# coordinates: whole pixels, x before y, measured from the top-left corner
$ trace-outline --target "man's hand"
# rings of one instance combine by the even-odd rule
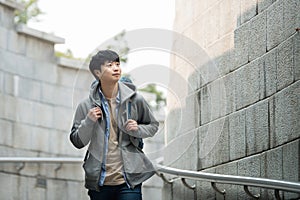
[[[137,131],[138,129],[138,125],[136,121],[131,119],[130,119],[126,122],[125,126],[125,130],[128,131]]]
[[[99,107],[95,107],[91,109],[90,109],[87,115],[91,120],[95,122],[100,118],[102,117],[102,112],[100,108]]]

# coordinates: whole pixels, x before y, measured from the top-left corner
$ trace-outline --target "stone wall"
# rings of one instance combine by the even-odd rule
[[[94,79],[88,70],[87,64],[81,61],[55,57],[54,44],[64,43],[64,39],[59,37],[30,28],[24,25],[15,25],[14,20],[14,9],[22,9],[21,5],[9,0],[0,0],[0,139],[0,157],[83,157],[86,149],[78,150],[73,147],[69,140],[69,133],[75,109],[80,100],[88,96],[90,84]],[[16,163],[0,163],[0,189],[0,197],[7,199],[22,199],[26,200],[37,199],[89,199],[83,182],[84,176],[81,164],[58,164]],[[162,180],[155,176],[143,184],[143,196],[145,200],[154,198],[161,199]],[[153,159],[161,156],[161,149],[163,145],[163,128],[155,137],[145,140],[145,152]]]
[[[15,25],[14,20],[14,9],[22,9],[20,5],[8,0],[0,0],[0,138],[0,156],[23,157],[81,157],[85,150],[76,150],[69,141],[69,132],[75,107],[79,100],[88,94],[87,89],[93,79],[86,68],[81,68],[83,63],[62,59],[57,59],[54,54],[54,44],[63,43],[64,39],[56,36],[31,29],[23,25]],[[0,198],[11,199],[87,199],[87,195],[83,185],[83,172],[80,164],[42,164],[28,163],[23,166],[21,163],[0,163]]]
[[[176,0],[176,16],[174,24],[174,53],[171,59],[171,66],[185,81],[184,85],[178,85],[178,93],[182,96],[181,100],[168,97],[169,113],[167,119],[166,129],[168,144],[165,151],[164,164],[170,166],[184,169],[234,175],[242,175],[294,181],[300,181],[299,159],[300,151],[300,86],[299,76],[300,64],[300,33],[295,29],[300,27],[300,2],[296,0],[201,0],[184,1]],[[164,185],[163,199],[167,200],[172,199],[193,199],[193,191],[184,186],[180,181],[176,181],[171,185]],[[198,199],[224,199],[221,195],[215,193],[208,182],[196,181]],[[219,189],[226,189],[225,199],[249,199],[243,191],[243,186],[226,185],[218,184]],[[262,199],[274,199],[273,191],[264,189],[250,188],[253,192],[260,193]],[[297,197],[297,195],[288,193],[281,194],[287,199]],[[175,80],[170,79],[170,85],[176,84]]]

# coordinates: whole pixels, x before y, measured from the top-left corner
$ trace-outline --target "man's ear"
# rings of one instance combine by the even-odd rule
[[[101,75],[101,71],[97,69],[96,69],[93,71],[96,76],[99,77]]]

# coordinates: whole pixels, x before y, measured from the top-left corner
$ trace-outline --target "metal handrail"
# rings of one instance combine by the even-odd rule
[[[0,163],[78,163],[83,162],[83,159],[78,157],[0,157]]]
[[[264,188],[269,189],[274,189],[275,193],[276,199],[280,199],[279,191],[283,191],[296,193],[300,193],[300,182],[296,182],[280,180],[266,178],[262,178],[242,176],[230,175],[226,175],[197,171],[184,170],[165,166],[157,164],[156,167],[157,175],[160,176],[166,174],[172,175],[176,177],[171,179],[176,181],[176,178],[183,178],[195,180],[203,180],[211,182],[213,189],[221,194],[225,195],[225,190],[222,191],[215,187],[215,183],[229,184],[238,185],[243,185],[246,193],[250,196],[258,199],[260,195],[254,195],[249,192],[248,186]],[[165,178],[165,176],[163,180],[167,178]]]
[[[192,171],[173,168],[160,165],[157,165],[157,171],[161,173],[164,173],[176,176],[182,178],[192,179],[197,180],[205,180],[211,182],[227,184],[242,185],[272,189],[276,189],[280,190],[285,191],[300,193],[300,182],[295,182],[287,181],[272,179],[264,178],[248,177],[244,176],[226,175],[211,173],[203,172],[199,171],[199,172]]]
[[[200,180],[204,180],[210,182],[214,185],[217,183],[227,184],[242,185],[247,189],[248,186],[258,187],[263,188],[270,189],[274,189],[276,194],[279,191],[285,191],[289,192],[300,193],[300,182],[296,182],[280,180],[273,179],[252,177],[231,175],[226,175],[197,171],[184,170],[165,166],[158,164],[155,165],[157,175],[158,174],[164,181],[168,181],[169,184],[173,184],[174,180],[180,179],[184,181],[184,179]],[[0,163],[68,163],[70,164],[75,163],[81,163],[83,162],[82,158],[76,157],[0,157]],[[175,178],[170,179],[170,181],[165,178],[164,174],[167,174],[175,176]],[[188,187],[195,190],[195,187]],[[225,194],[225,190],[221,193]]]

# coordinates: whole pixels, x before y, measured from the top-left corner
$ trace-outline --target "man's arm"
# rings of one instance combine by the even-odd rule
[[[70,136],[70,140],[75,147],[78,148],[82,148],[88,144],[92,136],[94,127],[98,118],[100,117],[99,114],[98,114],[94,112],[98,112],[93,108],[89,110],[88,114],[84,113],[82,108],[82,104],[79,104],[79,105],[76,110],[74,117],[73,124],[71,130]]]

